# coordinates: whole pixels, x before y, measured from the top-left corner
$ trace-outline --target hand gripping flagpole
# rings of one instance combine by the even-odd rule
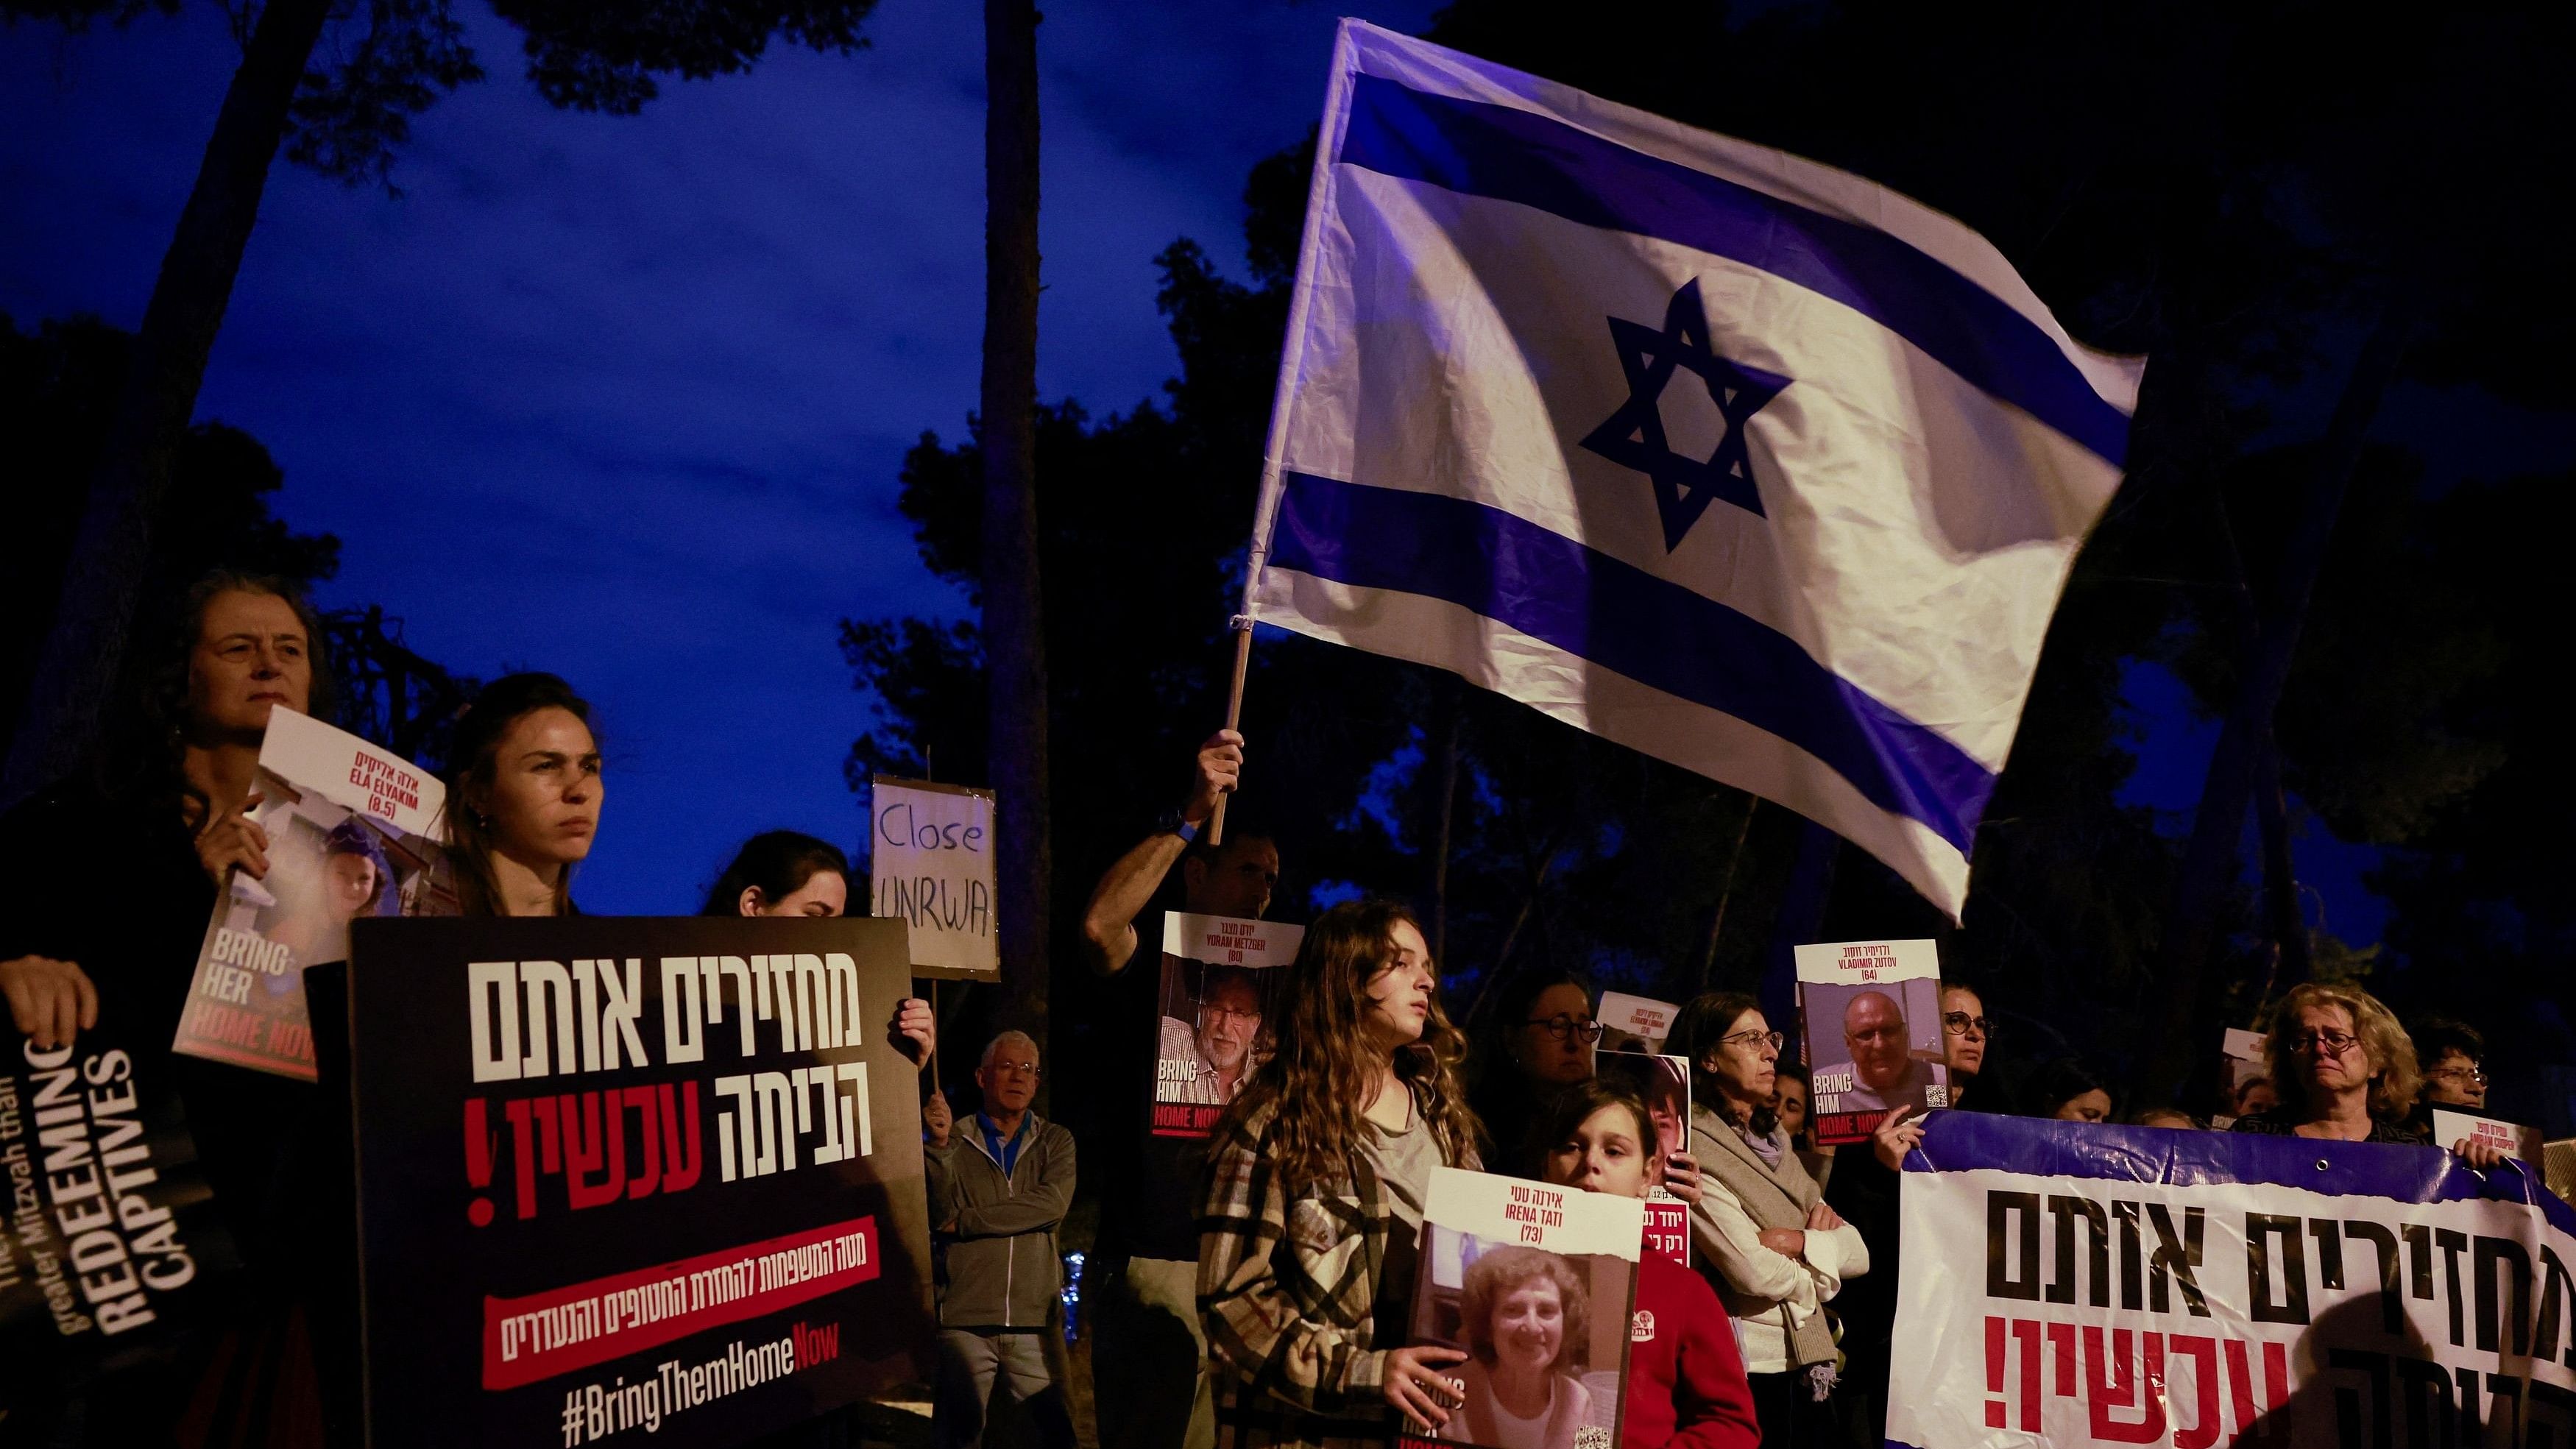
[[[1248,552],[1242,609],[1228,620],[1236,641],[1224,728],[1238,730],[1256,616],[1255,599],[1266,565],[1279,504],[1290,407],[1303,363],[1312,284],[1321,237],[1319,219],[1329,215],[1332,166],[1347,119],[1351,78],[1357,66],[1348,19],[1338,30],[1323,119],[1320,127],[1280,372],[1276,386],[1255,517]],[[1205,837],[1211,848],[1222,843],[1228,794],[1219,794]]]

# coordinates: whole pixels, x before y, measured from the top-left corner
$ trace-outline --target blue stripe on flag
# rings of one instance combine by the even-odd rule
[[[1785,740],[1823,762],[1879,808],[1917,820],[1965,853],[1994,786],[1995,775],[1953,744],[1832,673],[1791,638],[1727,606],[1510,513],[1470,500],[1357,484],[1291,472],[1286,474],[1268,563],[1347,585],[1423,595],[1452,603],[1679,698],[1731,715]]]
[[[1382,76],[1356,76],[1348,126],[1337,160],[1385,175],[1543,210],[1578,224],[1645,235],[1742,262],[1851,307],[1908,341],[1976,387],[2028,413],[2114,465],[2123,466],[2131,419],[2098,395],[2051,337],[1992,293],[1894,235],[1804,208],[1678,163],[1651,156],[1528,111],[1419,92]]]
[[[2411,1204],[2486,1199],[2537,1205],[2559,1230],[2576,1234],[2576,1210],[2547,1190],[2531,1164],[2513,1164],[2482,1174],[2450,1152],[2433,1147],[2061,1122],[1966,1112],[1936,1112],[1924,1118],[1925,1139],[1904,1161],[1907,1172],[1994,1170],[2032,1176],[2202,1186],[2228,1183],[2292,1187],[2332,1197],[2373,1196]]]

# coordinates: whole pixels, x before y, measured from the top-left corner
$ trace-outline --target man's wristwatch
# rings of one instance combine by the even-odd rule
[[[1154,833],[1177,835],[1186,843],[1194,843],[1200,830],[1200,825],[1188,821],[1177,806],[1163,813],[1156,822]]]

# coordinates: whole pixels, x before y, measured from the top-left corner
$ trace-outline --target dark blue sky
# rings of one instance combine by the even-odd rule
[[[277,166],[198,408],[263,439],[287,473],[280,514],[344,539],[344,567],[324,603],[379,602],[406,619],[412,645],[460,670],[556,669],[600,706],[613,765],[602,839],[579,890],[594,911],[686,911],[742,836],[785,824],[850,842],[862,829],[840,765],[866,714],[834,643],[841,616],[960,608],[919,563],[894,506],[900,453],[927,427],[955,437],[976,400],[982,305],[982,36],[977,8],[950,0],[882,0],[861,55],[777,51],[749,76],[673,85],[638,118],[554,112],[521,79],[516,34],[464,3],[488,78],[423,116],[395,174],[400,200]],[[1240,189],[1252,163],[1301,137],[1320,109],[1332,29],[1342,12],[1418,30],[1433,0],[1322,4],[1067,0],[1042,25],[1044,172],[1041,392],[1108,412],[1152,395],[1176,363],[1154,305],[1153,254],[1185,234],[1231,265],[1240,257]],[[237,56],[217,6],[191,3],[180,16],[68,39],[46,27],[0,28],[0,307],[22,323],[83,311],[135,326]]]
[[[324,603],[380,602],[406,619],[413,646],[468,673],[537,666],[567,674],[599,704],[613,759],[607,826],[580,893],[594,911],[685,911],[736,841],[784,824],[848,842],[861,832],[840,762],[867,717],[834,645],[841,616],[956,611],[961,601],[921,567],[894,507],[900,453],[927,427],[954,438],[975,401],[981,315],[981,29],[975,9],[949,0],[884,0],[856,57],[778,51],[749,76],[673,85],[638,118],[551,111],[519,76],[516,34],[465,4],[489,78],[424,115],[396,170],[399,200],[278,165],[200,401],[200,415],[248,428],[285,467],[284,518],[344,539],[344,568]],[[1419,30],[1436,0],[1323,3],[1064,0],[1043,24],[1045,186],[1041,391],[1107,412],[1151,395],[1175,363],[1153,301],[1152,255],[1185,234],[1236,261],[1244,173],[1312,124],[1338,13]],[[82,311],[134,326],[237,55],[216,6],[69,39],[44,26],[0,31],[0,306],[23,324]],[[2216,733],[2161,670],[2131,678],[2142,763],[2132,798],[2187,813]],[[2372,855],[2308,829],[2299,860],[2340,936],[2373,940],[2383,912],[2357,881]],[[2457,422],[2473,397],[2400,411]],[[2528,425],[2499,416],[2483,438]]]

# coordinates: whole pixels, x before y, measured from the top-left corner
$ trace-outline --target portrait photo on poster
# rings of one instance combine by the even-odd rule
[[[1796,948],[1802,1048],[1811,1073],[1811,1130],[1819,1145],[1865,1141],[1888,1112],[1901,1109],[1919,1113],[1949,1105],[1937,956],[1929,940],[1803,944]]]
[[[1603,1051],[1595,1053],[1596,1076],[1635,1093],[1644,1104],[1658,1144],[1649,1164],[1644,1232],[1646,1247],[1688,1267],[1688,1206],[1665,1187],[1666,1157],[1687,1149],[1692,1104],[1688,1057],[1637,1052]]]
[[[1155,1004],[1157,1057],[1148,1131],[1157,1136],[1204,1137],[1272,1050],[1277,1013],[1303,933],[1302,927],[1267,921],[1174,912],[1166,915],[1161,972]]]
[[[1447,1424],[1428,1434],[1417,1423],[1397,1435],[1401,1447],[1464,1443],[1482,1449],[1611,1449],[1618,1441],[1645,1203],[1633,1199],[1454,1169],[1437,1169],[1426,1202],[1408,1343],[1461,1350],[1466,1359],[1445,1370],[1451,1413]]]

